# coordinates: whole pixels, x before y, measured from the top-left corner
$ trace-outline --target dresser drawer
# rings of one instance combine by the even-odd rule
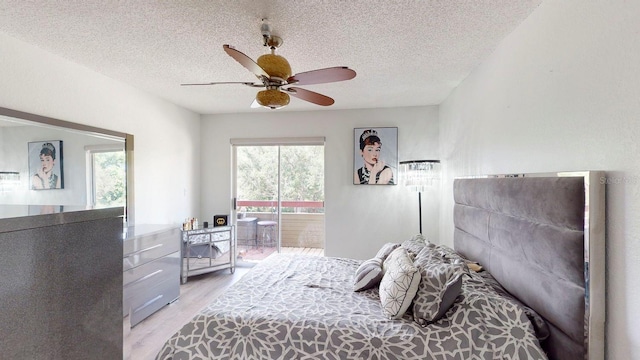
[[[131,307],[129,315],[132,328],[134,326],[147,317],[178,298],[179,296],[179,280],[171,279],[167,279],[148,289],[150,296],[145,297],[144,294],[138,294],[131,299]]]
[[[178,297],[179,293],[180,269],[180,253],[177,251],[173,253],[124,272],[124,277],[123,281],[124,285],[123,298],[124,305],[123,310],[124,315],[132,311],[163,294],[158,293],[158,285],[171,286],[177,290],[177,294],[169,299],[165,296],[163,305]],[[131,319],[132,324],[133,326],[133,319]]]
[[[123,272],[154,260],[155,259],[180,250],[180,245],[179,241],[180,237],[178,228],[169,228],[164,230],[128,238],[124,240]]]

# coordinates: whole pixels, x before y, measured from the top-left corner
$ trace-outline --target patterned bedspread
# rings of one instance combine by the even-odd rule
[[[361,261],[349,259],[280,254],[271,256],[259,264],[169,339],[158,355],[159,360],[170,359],[374,359],[547,359],[538,344],[532,326],[522,308],[511,302],[504,300],[477,276],[465,276],[462,294],[443,318],[423,328],[414,321],[409,313],[399,320],[390,320],[383,315],[377,288],[361,292],[353,292],[354,273]]]

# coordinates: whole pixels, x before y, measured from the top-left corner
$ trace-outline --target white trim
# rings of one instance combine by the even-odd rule
[[[110,144],[90,145],[86,145],[84,148],[85,151],[94,153],[99,152],[125,151],[125,145],[126,144],[122,143],[120,144]]]
[[[92,207],[95,205],[95,200],[93,196],[93,191],[94,187],[93,180],[94,176],[93,161],[93,152],[85,147],[85,162],[86,166],[85,167],[86,171],[85,175],[86,185],[86,200],[87,206]]]
[[[309,145],[324,145],[326,140],[325,137],[295,137],[291,138],[235,138],[230,139],[230,144],[240,146],[259,146],[278,145],[287,146],[302,145],[300,146]]]

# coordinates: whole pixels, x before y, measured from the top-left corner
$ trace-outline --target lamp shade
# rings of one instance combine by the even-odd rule
[[[283,92],[276,89],[268,89],[257,92],[256,100],[259,105],[273,109],[281,108],[289,104],[290,98],[288,94]]]
[[[399,166],[401,177],[402,175],[401,182],[407,187],[415,191],[422,192],[435,184],[440,178],[440,160],[411,160],[409,161],[401,161]]]
[[[264,54],[257,59],[257,64],[271,77],[276,77],[284,80],[288,79],[291,75],[292,71],[290,65],[287,60],[283,57],[279,55],[271,54]]]

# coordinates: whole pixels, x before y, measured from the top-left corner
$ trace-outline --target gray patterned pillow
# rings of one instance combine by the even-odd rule
[[[382,262],[388,257],[390,253],[398,247],[401,245],[397,243],[385,243],[377,253],[375,257],[380,259]]]
[[[438,252],[442,257],[454,258],[459,259],[463,259],[460,254],[459,254],[453,249],[447,246],[442,244],[439,244],[434,246],[434,251]]]
[[[413,306],[413,315],[416,322],[423,326],[436,321],[440,319],[453,304],[461,291],[462,285],[462,275],[467,272],[467,268],[463,260],[459,258],[449,258],[425,248],[416,257],[414,264],[419,270],[421,279]]]
[[[401,246],[405,248],[410,254],[417,255],[425,246],[434,247],[435,245],[430,243],[425,239],[423,235],[418,234],[409,239],[402,242]]]
[[[404,248],[400,247],[393,251],[385,261],[384,265],[387,269],[380,283],[379,294],[383,312],[387,316],[391,319],[398,319],[403,316],[413,300],[420,282],[420,274],[417,268],[413,264],[412,259]]]
[[[419,233],[412,236],[411,240],[417,241],[421,241],[427,243],[429,242],[423,234]]]
[[[358,267],[355,274],[354,287],[354,291],[360,291],[372,288],[378,285],[383,277],[382,266],[382,260],[376,257],[365,261]]]

